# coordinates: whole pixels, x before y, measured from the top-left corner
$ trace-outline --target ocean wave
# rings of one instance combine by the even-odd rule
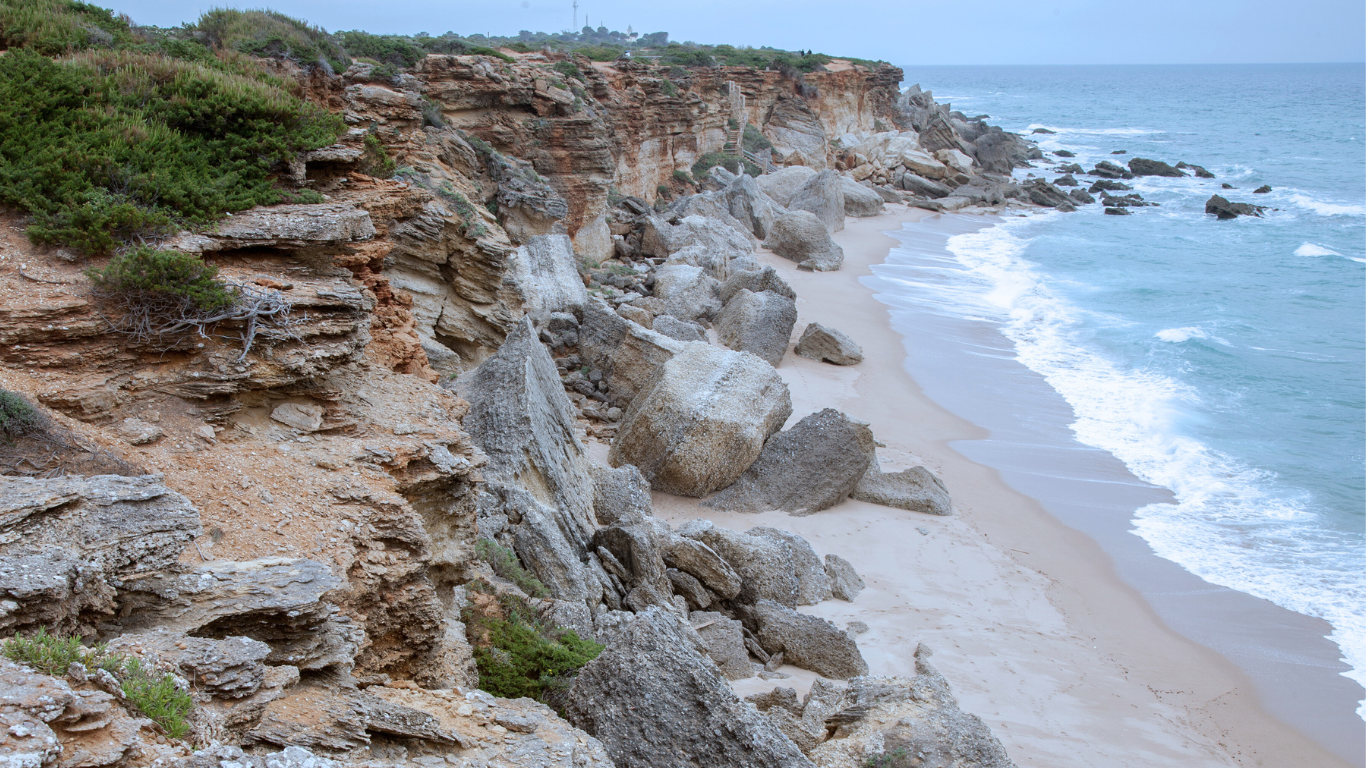
[[[1304,257],[1337,256],[1341,256],[1342,254],[1322,246],[1312,243],[1306,242],[1299,247],[1294,251],[1294,255]]]
[[[1064,134],[1113,136],[1136,136],[1160,134],[1167,131],[1137,128],[1080,128],[1057,126],[1039,123],[1032,123],[1024,130],[1031,131],[1036,128],[1042,128],[1050,130],[1059,135]]]
[[[1228,341],[1218,336],[1213,335],[1198,326],[1188,326],[1177,328],[1170,328],[1157,331],[1153,336],[1162,341],[1170,343],[1181,343],[1192,339],[1213,341],[1224,346],[1232,346]]]
[[[1366,216],[1366,205],[1356,204],[1343,204],[1322,201],[1301,193],[1295,193],[1288,198],[1291,203],[1323,216]]]
[[[1212,583],[1249,593],[1300,613],[1326,619],[1351,671],[1346,675],[1366,685],[1366,567],[1359,537],[1320,527],[1306,497],[1281,488],[1273,475],[1257,470],[1186,435],[1182,428],[1201,406],[1200,394],[1181,381],[1147,369],[1126,367],[1087,347],[1081,322],[1083,312],[1054,293],[1050,282],[1026,259],[1030,220],[1009,220],[991,228],[950,238],[948,248],[984,286],[987,300],[997,306],[1003,334],[1014,343],[1018,361],[1038,373],[1071,405],[1077,418],[1071,426],[1079,442],[1111,452],[1139,478],[1171,490],[1178,502],[1148,506],[1136,513],[1133,532],[1145,539],[1157,553]],[[1157,339],[1174,343],[1208,337],[1208,332],[1194,326],[1159,330]],[[1366,718],[1366,703],[1357,711]]]

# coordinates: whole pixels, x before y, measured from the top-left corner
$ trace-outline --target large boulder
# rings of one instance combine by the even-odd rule
[[[601,740],[618,768],[702,768],[706,766],[732,766],[736,768],[814,768],[793,742],[770,721],[736,696],[715,664],[703,656],[698,636],[681,619],[657,608],[637,615],[596,659],[584,666],[563,696],[563,714],[569,722]]]
[[[654,295],[664,303],[664,313],[685,321],[710,320],[721,310],[720,293],[720,282],[700,267],[677,264],[668,264],[655,269]]]
[[[789,211],[776,222],[764,243],[764,247],[785,258],[798,262],[798,267],[814,271],[835,271],[842,265],[844,256],[842,248],[832,240],[827,229],[815,215],[807,211]]]
[[[792,568],[797,579],[797,605],[816,605],[832,597],[832,585],[827,569],[808,541],[799,535],[782,529],[761,526],[749,529],[746,534],[786,544],[791,558]]]
[[[1128,163],[1129,170],[1136,176],[1184,177],[1185,175],[1182,171],[1166,162],[1134,157]]]
[[[691,342],[661,366],[631,402],[621,422],[608,459],[613,466],[630,463],[639,467],[654,489],[683,496],[700,497],[731,484],[758,456],[767,437],[779,429],[791,413],[791,399],[786,385],[771,366],[755,356]]]
[[[890,507],[936,515],[945,516],[953,514],[948,492],[942,481],[922,465],[894,473],[883,473],[875,460],[852,492],[851,497],[857,500]]]
[[[725,190],[714,190],[684,197],[678,200],[667,209],[666,216],[671,220],[693,216],[714,219],[737,231],[749,234],[752,229],[752,223],[747,220],[741,220],[731,214],[731,199]],[[743,178],[753,178],[744,175]],[[757,192],[757,187],[751,187]]]
[[[716,665],[728,680],[738,680],[753,677],[754,673],[744,641],[743,626],[741,622],[716,612],[695,611],[689,614],[689,620],[701,641],[705,653]]]
[[[670,255],[663,266],[683,265],[703,268],[709,276],[724,282],[733,272],[760,268],[754,259],[752,251],[744,252],[729,250],[715,250],[696,245],[686,247]]]
[[[579,312],[587,301],[588,295],[578,272],[578,260],[569,237],[561,233],[532,236],[515,251],[511,259],[511,274],[523,299],[523,306],[527,311],[566,312]]]
[[[783,653],[785,662],[833,679],[847,679],[868,673],[868,666],[852,637],[827,620],[799,612],[771,600],[763,599],[754,604],[753,615],[757,626],[756,635],[761,646],[769,654]]]
[[[794,350],[800,356],[837,365],[853,365],[863,361],[863,354],[858,344],[845,334],[835,329],[813,322],[806,327]]]
[[[844,176],[839,176],[840,180],[844,204],[843,213],[848,216],[861,217],[877,216],[884,211],[884,205],[882,197],[872,190],[859,184],[851,178]]]
[[[949,168],[943,163],[924,151],[918,150],[908,150],[901,153],[895,163],[904,166],[909,172],[926,178],[935,180],[942,179],[949,175]]]
[[[1214,195],[1205,203],[1205,213],[1215,215],[1220,219],[1232,219],[1242,215],[1247,215],[1261,217],[1265,207],[1251,204],[1232,202],[1219,195]]]
[[[583,319],[579,327],[579,354],[584,362],[594,368],[603,371],[614,404],[623,407],[629,403],[654,375],[657,368],[683,348],[684,343],[619,316],[600,299],[593,299],[584,308]]]
[[[167,488],[159,475],[137,477],[99,476],[85,478],[74,476],[47,479],[0,477],[0,595],[4,601],[0,619],[0,630],[7,634],[46,627],[50,632],[65,634],[94,634],[94,627],[116,612],[116,598],[129,577],[173,571],[183,549],[202,532],[199,513],[185,497]]]
[[[792,299],[771,291],[754,292],[742,289],[728,301],[715,324],[718,340],[731,349],[756,355],[776,368],[785,354],[797,316],[796,304]]]
[[[943,163],[954,173],[969,175],[973,174],[973,160],[958,148],[947,148],[936,151],[935,157]]]
[[[588,459],[576,434],[574,413],[553,361],[528,319],[521,321],[495,354],[457,380],[455,389],[471,406],[464,420],[465,430],[489,458],[484,470],[488,491],[483,498],[496,500],[516,523],[511,524],[514,547],[527,567],[550,589],[553,597],[565,600],[593,599],[601,594],[601,581],[583,565],[595,524],[593,486]]]
[[[673,221],[660,216],[648,217],[642,232],[641,251],[645,256],[666,257],[686,247],[697,245],[714,252],[726,252],[744,255],[753,252],[756,241],[750,233],[734,227],[719,219],[694,215],[690,215]]]
[[[711,547],[701,541],[678,534],[667,536],[663,549],[663,559],[669,567],[690,575],[699,581],[702,586],[722,599],[728,600],[737,596],[741,591],[743,582],[739,573]]]
[[[732,485],[703,504],[711,508],[753,512],[780,510],[795,514],[810,514],[839,504],[855,489],[873,461],[875,446],[871,431],[865,423],[854,421],[835,409],[825,409],[801,420],[791,428],[770,438],[757,459]]]
[[[638,469],[631,465],[614,468],[605,467],[595,462],[588,467],[593,480],[593,504],[596,519],[599,525],[606,526],[619,524],[626,525],[643,522],[652,516],[652,502],[648,483]]]
[[[725,193],[730,215],[748,228],[754,236],[761,239],[767,236],[769,230],[780,215],[786,212],[784,207],[780,205],[764,192],[754,177],[743,173],[727,187]]]
[[[1070,197],[1056,186],[1040,178],[1036,178],[1023,185],[1029,197],[1030,201],[1037,205],[1069,211],[1075,209]]]
[[[979,167],[984,171],[1008,176],[1017,167],[1029,165],[1028,144],[1018,135],[1006,132],[996,126],[992,126],[974,141],[975,156]]]
[[[919,195],[933,199],[937,199],[949,196],[953,191],[950,187],[940,182],[931,180],[910,172],[905,172],[896,177],[895,182],[897,188]]]
[[[811,168],[800,166],[789,166],[772,173],[761,176],[756,180],[756,185],[777,204],[784,207],[788,207],[796,195],[810,178],[816,175],[817,171]]]
[[[790,211],[807,211],[815,215],[828,231],[841,231],[844,227],[845,205],[841,176],[835,170],[825,170],[811,177],[796,193],[787,207]]]
[[[796,295],[794,291],[772,266],[763,266],[756,269],[734,271],[721,287],[720,297],[723,304],[729,302],[732,297],[742,289],[757,293],[769,291],[795,301]]]
[[[827,163],[828,143],[824,127],[818,115],[814,112],[805,99],[795,95],[778,97],[767,115],[763,130],[784,165],[799,165],[819,169],[825,168]]]
[[[739,576],[741,587],[731,598],[739,604],[750,605],[762,599],[768,599],[790,607],[798,605],[802,590],[800,580],[794,564],[795,558],[790,543],[780,538],[760,536],[730,530],[701,519],[688,522],[679,528],[678,535],[704,544],[723,559]]]
[[[673,339],[683,342],[707,342],[706,330],[698,323],[679,319],[670,315],[660,315],[654,318],[652,329]]]

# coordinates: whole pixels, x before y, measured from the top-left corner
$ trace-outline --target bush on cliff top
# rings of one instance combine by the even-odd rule
[[[200,17],[197,27],[213,46],[261,57],[271,57],[287,59],[304,66],[326,65],[334,71],[340,73],[350,66],[351,60],[336,39],[321,28],[272,10],[241,10],[222,8],[214,8]]]

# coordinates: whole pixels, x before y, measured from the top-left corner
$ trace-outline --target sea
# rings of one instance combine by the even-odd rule
[[[1366,100],[1366,69],[1361,64],[1317,65],[1049,66],[992,67],[904,66],[906,84],[916,83],[956,109],[1036,140],[1049,159],[1091,167],[1105,159],[1124,165],[1133,157],[1200,164],[1216,179],[1139,177],[1126,183],[1157,207],[1134,208],[1129,216],[1105,216],[1100,205],[1081,206],[1076,213],[1046,212],[948,231],[940,261],[897,248],[875,272],[880,298],[898,311],[985,324],[1006,341],[1004,352],[1044,381],[1071,408],[1064,425],[1078,443],[1110,453],[1140,479],[1171,492],[1165,500],[1132,510],[1127,529],[1161,557],[1207,581],[1327,622],[1348,676],[1366,685]],[[1203,211],[1212,194],[1269,207],[1264,217],[1221,221]],[[1058,177],[1047,162],[1015,174]],[[1096,177],[1076,176],[1085,187]]]

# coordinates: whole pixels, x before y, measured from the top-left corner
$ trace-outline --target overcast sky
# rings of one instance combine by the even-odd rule
[[[1126,3],[1113,0],[973,0],[967,3],[948,0],[659,0],[579,0],[579,23],[640,32],[668,31],[672,40],[803,49],[909,64],[1086,64],[1360,62],[1366,60],[1366,4],[1361,0],[1142,0]],[[572,28],[572,0],[284,0],[233,2],[222,0],[95,0],[130,15],[137,23],[170,26],[193,20],[212,6],[269,7],[332,30],[361,29],[375,33],[440,33],[511,35],[521,30],[556,32]]]

